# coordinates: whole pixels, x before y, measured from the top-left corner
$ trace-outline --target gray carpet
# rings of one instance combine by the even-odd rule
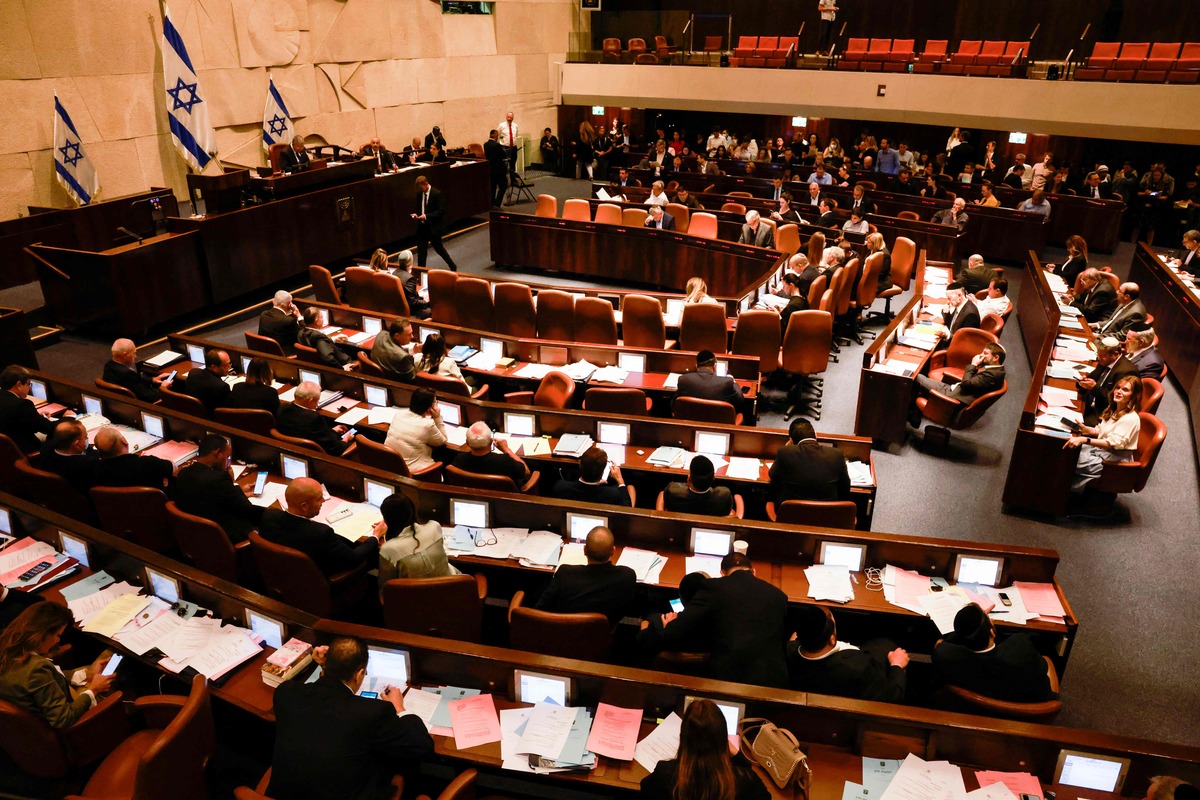
[[[1159,414],[1170,431],[1146,491],[1120,499],[1121,523],[1098,527],[1016,517],[1001,513],[999,500],[1030,372],[1019,340],[1018,319],[1012,318],[1001,339],[1013,357],[1007,362],[1010,392],[971,430],[955,433],[949,457],[924,455],[912,440],[891,452],[875,452],[880,489],[873,528],[881,531],[1049,548],[1060,552],[1059,579],[1081,625],[1063,684],[1064,709],[1058,724],[1200,746],[1200,694],[1194,666],[1200,658],[1200,641],[1191,615],[1200,602],[1195,536],[1200,527],[1197,466],[1190,443],[1191,429],[1185,402],[1177,386],[1169,380]],[[826,374],[824,412],[817,430],[840,433],[853,432],[862,347],[850,346]],[[45,370],[90,382],[106,357],[107,344],[67,335],[62,342],[38,352]],[[487,228],[483,227],[447,240],[447,247],[463,272],[497,275],[502,272],[491,267]],[[588,195],[588,183],[542,176],[533,193],[551,192],[561,200]],[[240,345],[250,314],[206,332],[212,338]],[[1127,274],[1133,248],[1125,243],[1112,257],[1093,256],[1093,265],[1110,264],[1119,275]],[[545,274],[503,273],[508,277],[584,287],[598,284]],[[1022,289],[1020,270],[1007,269],[1014,300]],[[784,428],[779,416],[767,414],[760,424]],[[532,212],[534,204],[523,204],[513,210]],[[1049,261],[1063,254],[1050,250]],[[440,261],[431,254],[431,267]]]

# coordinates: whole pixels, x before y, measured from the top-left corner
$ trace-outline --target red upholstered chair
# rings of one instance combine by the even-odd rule
[[[17,471],[15,466],[18,461],[28,463],[27,457],[7,435],[0,434],[0,485],[10,487],[9,491],[20,494],[20,475]]]
[[[415,376],[413,381],[415,385],[431,389],[443,395],[462,397],[466,397],[476,400],[485,400],[490,387],[488,384],[484,384],[473,390],[471,386],[464,381],[453,377],[425,372],[418,372]]]
[[[355,440],[357,460],[364,465],[405,477],[428,482],[440,482],[443,463],[439,461],[415,472],[411,472],[404,459],[395,451],[360,434],[356,434]]]
[[[849,335],[861,344],[863,335],[874,338],[874,334],[867,331],[860,324],[864,313],[868,310],[875,301],[878,287],[878,275],[883,266],[884,256],[883,252],[875,252],[867,257],[862,277],[858,282],[857,291],[852,293],[850,311],[846,327]]]
[[[1112,67],[1113,63],[1119,54],[1121,44],[1116,42],[1095,42],[1093,52],[1087,60],[1085,65],[1075,70],[1073,76],[1074,80],[1103,80],[1108,69]]]
[[[1058,699],[1034,703],[1002,701],[973,692],[957,686],[950,685],[945,688],[946,696],[955,702],[955,708],[961,707],[964,712],[1031,722],[1049,723],[1061,710],[1063,704]],[[1045,655],[1051,688],[1057,695],[1059,689],[1059,680],[1052,661]]]
[[[829,279],[827,275],[819,275],[810,285],[807,298],[810,309],[814,309],[819,308],[820,301],[824,294],[828,285]]]
[[[557,197],[547,194],[539,194],[537,197],[535,216],[550,218],[555,218],[558,216],[557,211]],[[606,40],[606,42],[611,41],[617,41],[619,48],[619,40]]]
[[[123,694],[116,692],[102,700],[67,729],[54,729],[43,717],[5,700],[0,700],[0,749],[12,765],[27,775],[43,779],[66,779],[72,769],[93,763],[107,755],[131,734],[128,719],[123,707]]]
[[[307,345],[297,342],[293,347],[295,358],[299,361],[315,365],[323,365],[324,363],[316,349]]]
[[[880,39],[872,38],[870,40],[867,52],[863,59],[861,69],[871,71],[881,71],[890,54],[892,39]]]
[[[1179,56],[1182,44],[1178,42],[1174,43],[1157,42],[1152,45],[1149,55],[1137,70],[1134,78],[1139,82],[1164,82],[1170,70],[1174,67]]]
[[[720,210],[727,213],[733,213],[743,215],[746,213],[746,206],[740,203],[734,202],[726,202],[721,206]]]
[[[778,47],[779,36],[760,36],[754,50],[753,55],[764,59],[770,58],[774,58]]]
[[[682,350],[694,352],[707,349],[716,354],[722,354],[728,352],[728,337],[725,310],[723,304],[703,303],[693,303],[685,305],[681,316],[679,345]]]
[[[27,460],[23,458],[12,462],[17,477],[16,484],[22,487],[24,497],[38,505],[80,521],[89,522],[93,521],[93,513],[87,497],[74,488],[68,481],[55,473],[44,471],[36,468]]]
[[[612,629],[606,617],[599,613],[552,613],[522,606],[524,591],[517,591],[510,602],[509,613],[509,638],[511,648],[545,655],[604,663],[608,659],[612,643]]]
[[[376,565],[366,561],[357,567],[326,577],[311,558],[299,550],[270,542],[260,536],[255,530],[249,536],[254,562],[269,594],[282,602],[321,617],[337,619],[356,606],[366,597],[370,577],[367,571]]]
[[[837,287],[834,312],[835,322],[835,344],[842,343],[849,344],[850,340],[845,332],[853,301],[853,290],[860,266],[859,258],[851,258],[843,268],[840,282]]]
[[[591,208],[589,203],[586,199],[576,198],[572,198],[565,201],[562,219],[589,222],[592,220]]]
[[[989,313],[984,316],[981,322],[980,329],[999,337],[1005,323],[1004,319],[1000,316],[993,313]]]
[[[740,59],[750,58],[754,56],[754,52],[758,42],[758,36],[739,36],[738,42],[734,49],[733,54],[734,57]]]
[[[645,295],[629,294],[622,298],[622,341],[625,347],[634,348],[669,349],[674,347],[675,342],[667,343],[661,303],[657,299]]]
[[[951,57],[949,62],[942,65],[941,70],[942,74],[964,74],[967,66],[973,64],[982,47],[982,40],[962,40],[958,49]]]
[[[914,240],[905,237],[897,237],[891,249],[892,254],[891,277],[892,286],[881,292],[877,292],[877,297],[885,298],[885,308],[883,312],[874,312],[868,318],[879,318],[889,321],[895,316],[890,307],[890,300],[908,290],[916,262],[916,248]]]
[[[483,575],[454,575],[452,576],[410,579],[399,578],[386,581],[380,592],[384,615],[384,625],[389,629],[416,634],[477,643],[481,641],[483,601],[487,594],[487,581]]]
[[[1027,41],[1019,42],[1009,41],[1003,54],[995,65],[989,67],[987,72],[988,76],[1005,77],[1010,77],[1015,74],[1024,75],[1023,69],[1028,57],[1031,42]]]
[[[800,248],[801,244],[798,225],[790,223],[775,226],[774,241],[774,249],[782,252],[789,257],[797,252]],[[764,222],[771,222],[768,220],[761,220]]]
[[[275,419],[271,412],[261,409],[244,409],[220,408],[215,410],[213,417],[214,422],[266,437],[270,437],[270,430],[275,427]]]
[[[488,281],[468,276],[459,276],[455,286],[455,313],[458,324],[479,330],[494,331],[496,326],[494,302],[491,292],[491,285]]]
[[[723,37],[719,35],[714,36],[705,36],[703,50],[705,52],[719,52],[723,50]]]
[[[593,297],[581,297],[575,301],[574,320],[575,341],[582,343],[589,343],[611,345],[618,344],[617,330],[613,307],[609,301]]]
[[[917,409],[923,417],[935,424],[925,427],[925,442],[933,450],[944,451],[949,444],[950,430],[962,430],[972,426],[996,402],[1007,392],[1007,381],[998,389],[974,399],[971,403],[967,404],[936,391],[932,392],[929,397],[918,397],[916,401]]]
[[[799,41],[798,37],[790,37],[784,36],[779,38],[779,42],[773,57],[768,59],[767,66],[780,67],[794,65],[794,61],[798,53]]]
[[[915,39],[894,39],[891,49],[884,64],[885,71],[893,72],[903,72],[907,70],[907,65],[914,60],[914,53]]]
[[[532,405],[540,407],[560,409],[569,407],[573,395],[576,387],[574,380],[564,373],[557,371],[551,371],[544,376],[535,392],[524,391],[505,394],[504,398],[506,403]]]
[[[966,368],[974,357],[989,343],[998,343],[997,336],[981,329],[960,328],[951,338],[948,347],[934,352],[929,359],[929,376],[934,380],[953,382],[961,381]]]
[[[1142,378],[1143,390],[1141,406],[1139,410],[1151,414],[1156,414],[1158,408],[1164,393],[1164,388],[1161,380],[1150,378]]]
[[[444,481],[447,485],[451,485],[493,491],[528,494],[536,488],[540,478],[540,472],[534,470],[526,480],[519,486],[510,476],[468,472],[450,464],[444,468]]]
[[[628,43],[628,52],[636,61],[636,56],[647,53],[647,46],[645,40],[641,38],[631,38]]]
[[[247,331],[244,334],[247,348],[254,351],[276,356],[285,357],[287,355],[277,340]]]
[[[457,273],[446,269],[431,269],[427,271],[428,293],[432,319],[440,323],[452,325],[458,324],[455,299],[458,279]]]
[[[410,316],[410,311],[400,278],[386,272],[376,271],[371,277],[372,292],[370,296],[370,305],[365,309],[379,313],[394,316],[406,317]]]
[[[526,284],[513,282],[498,282],[494,286],[495,331],[500,334],[522,338],[536,338],[537,333],[535,305],[530,287]]]
[[[867,53],[869,43],[869,39],[863,38],[850,38],[846,47],[838,61],[837,66],[839,70],[858,70],[862,68],[861,64],[865,58]]]
[[[967,74],[974,75],[987,75],[987,67],[998,64],[1004,54],[1007,42],[1002,40],[986,40],[981,47],[979,53],[976,57],[973,64],[968,67]]]
[[[947,59],[948,40],[927,40],[923,51],[913,66],[914,72],[919,73],[934,73]]]
[[[821,413],[822,379],[815,377],[828,369],[833,335],[833,315],[827,310],[809,310],[795,312],[790,316],[787,329],[784,333],[781,366],[790,376],[792,383],[788,393],[788,407],[784,415],[787,420],[800,408],[809,407],[814,418],[819,420]],[[804,389],[811,389],[812,395],[805,396]]]
[[[611,203],[601,203],[596,206],[595,217],[595,222],[599,224],[623,225],[622,207]]]
[[[780,523],[802,525],[815,527],[853,530],[856,526],[857,506],[851,501],[831,501],[790,500],[783,502],[777,509],[773,502],[768,502],[766,511],[769,519]]]
[[[622,56],[622,48],[620,38],[610,37],[604,39],[602,45],[602,61],[605,63],[620,63]],[[538,216],[544,216],[539,213]]]
[[[690,235],[702,238],[714,239],[718,238],[718,222],[717,218],[714,214],[703,212],[691,214],[688,232]]]
[[[107,532],[157,553],[168,554],[175,552],[175,544],[167,528],[166,496],[161,489],[141,487],[95,487],[90,490],[91,500],[100,522],[101,527]]]
[[[333,280],[331,272],[326,267],[319,265],[309,265],[309,272],[310,281],[313,288],[315,299],[319,302],[338,305],[342,305],[340,295]]]
[[[1169,72],[1167,78],[1168,83],[1173,83],[1195,84],[1200,73],[1200,41],[1184,43],[1179,57]]]
[[[748,310],[739,314],[733,340],[732,353],[739,355],[757,356],[759,360],[759,373],[770,374],[779,368],[781,337],[780,315],[770,310]]]
[[[345,269],[345,283],[344,294],[347,305],[356,308],[364,308],[368,310],[375,310],[370,308],[371,296],[374,290],[371,278],[374,271],[368,267],[356,266]]]
[[[574,341],[574,315],[575,299],[573,295],[559,290],[542,290],[538,292],[536,306],[536,318],[537,338],[558,341]]]
[[[1140,492],[1145,487],[1167,433],[1166,425],[1154,415],[1143,411],[1139,413],[1141,428],[1134,460],[1127,462],[1114,462],[1106,463],[1099,479],[1091,486],[1096,492],[1115,494],[1119,493]]]
[[[1114,61],[1112,66],[1105,72],[1105,80],[1114,81],[1125,81],[1132,80],[1137,70],[1141,68],[1150,50],[1149,42],[1135,43],[1123,43],[1119,56]]]
[[[224,529],[218,524],[208,519],[181,511],[172,500],[165,505],[168,528],[179,550],[192,565],[206,573],[235,584],[241,583],[240,577],[245,574],[244,566],[249,559],[250,545],[248,540],[233,545]]]
[[[676,397],[673,406],[673,418],[680,419],[725,424],[735,424],[739,425],[743,423],[743,414],[737,411],[733,405],[723,401],[702,399],[693,397]]]
[[[605,414],[621,414],[641,416],[651,413],[652,401],[642,390],[634,388],[623,388],[593,387],[587,389],[584,396],[583,405],[584,410]]]
[[[94,379],[94,383],[97,389],[110,392],[131,399],[137,399],[135,394],[130,390],[123,386],[105,381],[98,377]]]
[[[621,224],[627,227],[634,228],[643,227],[647,214],[647,212],[641,208],[623,208],[621,212]]]
[[[685,205],[677,203],[667,203],[665,207],[665,212],[671,215],[675,221],[675,230],[680,233],[688,233],[690,222],[690,209]]]

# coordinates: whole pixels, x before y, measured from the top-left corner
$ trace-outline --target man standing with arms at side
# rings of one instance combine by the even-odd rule
[[[276,688],[273,699],[276,722],[274,751],[268,795],[281,800],[339,797],[348,800],[381,800],[392,795],[391,778],[406,761],[416,761],[433,755],[434,745],[420,718],[405,709],[401,686],[388,686],[377,699],[356,696],[365,679],[368,656],[366,645],[356,637],[338,636],[327,646],[315,648],[312,658],[323,668],[321,679],[311,683],[288,681]]]
[[[104,365],[102,379],[106,382],[121,386],[133,392],[137,399],[151,403],[156,402],[159,398],[159,388],[164,385],[169,387],[173,381],[168,381],[168,372],[151,379],[143,376],[136,369],[136,346],[132,340],[123,337],[114,342],[111,349],[111,360]]]
[[[411,215],[417,222],[417,253],[419,266],[426,266],[427,251],[430,246],[442,257],[451,271],[457,272],[457,267],[442,242],[441,235],[446,206],[443,194],[438,190],[432,187],[427,177],[423,175],[416,178],[417,202],[418,212]]]
[[[489,132],[489,138],[484,144],[485,156],[489,166],[492,192],[492,204],[494,208],[501,208],[507,184],[508,159],[505,151],[498,141],[498,131],[494,129]]]
[[[821,39],[818,55],[829,55],[831,47],[837,12],[839,8],[835,0],[818,0],[818,9],[821,21]]]
[[[511,110],[506,113],[504,121],[498,124],[499,142],[507,151],[510,171],[515,172],[515,167],[517,156],[517,149],[518,125],[514,120],[514,115]]]
[[[536,604],[536,609],[556,613],[602,613],[614,624],[618,623],[630,607],[636,591],[636,575],[632,568],[611,563],[615,547],[613,534],[606,527],[596,527],[587,536],[584,547],[584,553],[588,561],[587,565],[563,565],[558,568],[551,582]]]

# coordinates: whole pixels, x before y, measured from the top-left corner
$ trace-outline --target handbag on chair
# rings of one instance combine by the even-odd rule
[[[741,721],[738,730],[742,753],[751,761],[764,769],[779,789],[792,789],[796,796],[807,798],[811,779],[811,774],[806,755],[801,749],[797,740],[791,732],[780,728],[764,718],[746,718]]]

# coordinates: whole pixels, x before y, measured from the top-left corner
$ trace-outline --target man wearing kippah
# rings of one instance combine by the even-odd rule
[[[1092,373],[1078,381],[1079,388],[1085,390],[1084,401],[1084,409],[1085,423],[1093,427],[1099,420],[1100,415],[1108,405],[1110,391],[1119,379],[1127,375],[1137,375],[1138,369],[1124,354],[1121,342],[1113,337],[1104,337],[1096,342],[1096,358],[1098,363]]]
[[[998,643],[994,623],[977,604],[969,604],[958,611],[954,620],[954,631],[935,646],[931,661],[947,683],[996,699],[1012,702],[1041,702],[1054,699],[1057,695],[1052,687],[1047,663],[1034,647],[1028,634],[1018,632]]]
[[[727,402],[733,406],[736,413],[742,413],[744,402],[740,388],[732,377],[717,375],[715,370],[716,364],[715,354],[709,350],[702,350],[697,353],[697,367],[695,372],[686,373],[679,378],[676,394],[676,398],[689,397]]]

